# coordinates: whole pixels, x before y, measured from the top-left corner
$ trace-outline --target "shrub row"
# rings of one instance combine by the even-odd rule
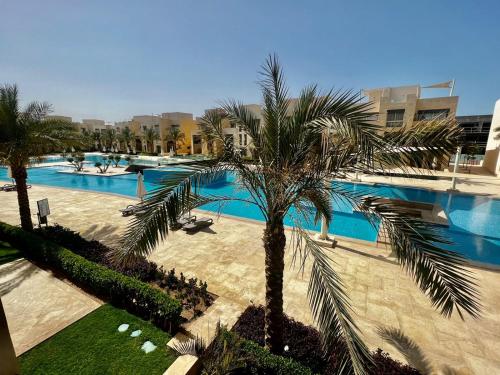
[[[74,283],[119,307],[124,308],[130,312],[144,319],[152,321],[158,326],[171,332],[175,330],[180,322],[181,304],[176,300],[159,290],[145,283],[102,266],[84,258],[63,247],[41,238],[31,233],[26,232],[19,228],[0,222],[0,238],[19,248],[29,258],[43,263],[60,271]]]
[[[155,284],[183,304],[183,308],[187,311],[191,311],[194,317],[198,315],[213,303],[213,298],[208,291],[208,284],[196,278],[186,278],[181,271],[179,278],[175,273],[175,268],[167,272],[162,267],[158,267],[156,263],[149,261],[144,257],[138,257],[133,263],[125,265],[119,265],[113,262],[109,256],[112,251],[112,249],[98,241],[85,239],[79,233],[56,224],[51,226],[36,229],[35,233],[50,241],[54,242],[89,260],[121,273],[138,279],[143,282]]]
[[[289,348],[288,352],[284,353],[284,357],[292,358],[301,364],[311,369],[313,373],[330,374],[338,373],[340,364],[339,355],[345,353],[344,345],[339,345],[331,350],[329,354],[325,356],[322,347],[320,334],[314,327],[305,325],[286,316],[284,318],[284,342]],[[264,340],[264,317],[265,313],[263,307],[251,305],[242,313],[232,330],[245,339],[250,340],[263,350]],[[388,354],[379,349],[372,353],[374,366],[369,371],[370,375],[417,375],[420,373],[415,369],[390,358]]]

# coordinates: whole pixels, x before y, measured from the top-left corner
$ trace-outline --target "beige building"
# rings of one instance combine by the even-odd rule
[[[154,152],[162,155],[166,155],[173,151],[179,154],[191,154],[192,141],[192,133],[197,127],[196,123],[191,113],[175,112],[166,112],[159,115],[141,115],[133,116],[132,120],[114,123],[118,136],[124,128],[128,127],[135,136],[135,141],[131,147],[137,152]],[[148,129],[154,129],[159,138],[154,140],[152,145],[148,145],[145,139],[145,131]],[[170,136],[172,129],[178,129],[184,136],[174,142]]]
[[[372,111],[377,113],[375,123],[380,126],[383,131],[391,131],[403,127],[410,128],[415,121],[428,120],[438,117],[455,117],[458,103],[458,96],[437,97],[427,98],[421,98],[421,88],[418,84],[412,86],[390,87],[383,88],[367,89],[363,91],[364,95],[373,103]]]
[[[491,125],[487,143],[486,147],[485,156],[483,164],[483,167],[491,173],[495,175],[500,177],[500,131],[497,129],[500,129],[500,99],[496,101]]]

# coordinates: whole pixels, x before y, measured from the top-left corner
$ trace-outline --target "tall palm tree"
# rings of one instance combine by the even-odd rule
[[[273,353],[281,353],[283,349],[283,281],[286,238],[284,224],[285,217],[293,222],[291,251],[299,270],[312,263],[307,298],[327,350],[344,344],[345,351],[338,353],[348,373],[365,374],[370,361],[369,352],[362,341],[352,316],[349,298],[330,258],[335,255],[318,245],[304,228],[303,224],[324,217],[328,225],[332,219],[332,201],[347,201],[376,226],[383,226],[397,259],[435,306],[446,317],[456,311],[461,315],[463,311],[475,317],[479,315],[480,305],[474,279],[464,267],[464,259],[459,255],[440,246],[448,243],[434,226],[416,218],[406,209],[379,197],[353,191],[338,181],[353,172],[374,173],[390,166],[408,171],[411,164],[424,165],[434,158],[444,162],[455,149],[460,131],[451,119],[445,119],[416,124],[411,132],[397,131],[381,136],[378,127],[370,123],[370,103],[363,103],[358,95],[343,91],[320,93],[315,85],[304,88],[295,104],[289,98],[282,71],[276,57],[270,57],[263,68],[261,85],[263,97],[263,124],[239,102],[228,101],[218,110],[208,111],[201,120],[224,147],[222,155],[218,160],[200,163],[187,171],[168,176],[160,187],[145,200],[147,210],[132,220],[123,240],[123,247],[116,252],[117,260],[130,261],[136,256],[149,254],[168,233],[169,224],[186,212],[209,202],[239,200],[257,206],[265,221],[263,244],[265,259],[265,344]],[[224,135],[223,124],[226,118],[240,126],[251,136],[256,157],[253,164],[246,163]],[[227,172],[238,174],[237,183],[248,191],[246,198],[204,194],[200,188]],[[311,208],[316,214],[311,218]]]
[[[92,133],[92,137],[94,141],[94,147],[96,147],[98,151],[99,150],[102,148],[102,142],[103,138],[101,133],[100,130],[94,130]]]
[[[17,193],[21,223],[22,228],[26,230],[33,230],[26,182],[27,178],[27,166],[34,161],[39,161],[47,151],[55,147],[60,149],[75,144],[80,137],[71,123],[46,117],[51,110],[50,104],[34,102],[28,104],[22,111],[19,107],[18,89],[16,85],[4,85],[0,90],[0,163],[10,167],[17,186]]]
[[[178,153],[177,152],[178,145],[179,143],[183,143],[185,138],[185,133],[181,132],[179,128],[175,127],[171,127],[164,140],[168,143],[172,143],[173,147],[174,154]]]
[[[216,138],[216,136],[211,126],[207,125],[204,121],[201,121],[198,125],[199,128],[202,141],[206,144],[207,148],[207,151],[209,155],[213,155],[214,153],[214,145]]]
[[[152,153],[153,151],[154,145],[154,141],[160,139],[158,132],[153,128],[146,128],[143,133],[143,135],[146,145],[148,152]]]
[[[102,139],[107,149],[110,150],[114,145],[117,138],[115,129],[104,129],[101,134],[102,135]]]
[[[125,148],[130,150],[131,149],[130,144],[135,138],[135,134],[131,131],[129,127],[125,127],[121,132],[120,136],[119,137],[121,143],[122,141],[125,145]]]

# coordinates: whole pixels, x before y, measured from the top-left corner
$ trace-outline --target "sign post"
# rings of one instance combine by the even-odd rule
[[[40,228],[42,224],[44,224],[48,227],[48,215],[50,214],[50,210],[48,200],[47,198],[37,201],[38,210],[37,214]]]

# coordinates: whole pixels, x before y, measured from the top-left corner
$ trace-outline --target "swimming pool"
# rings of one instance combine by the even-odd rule
[[[500,200],[487,197],[461,194],[451,194],[415,188],[378,184],[372,186],[345,182],[345,187],[357,192],[376,194],[383,197],[440,204],[448,216],[449,226],[441,229],[444,236],[454,242],[450,248],[477,262],[500,265]],[[135,197],[136,185],[136,176],[132,174],[108,177],[59,173],[57,172],[65,167],[29,168],[29,183],[118,194]],[[329,228],[331,234],[373,242],[377,240],[378,227],[372,225],[361,213],[354,211],[346,202],[336,202],[333,207],[334,213],[333,220]],[[257,207],[238,201],[225,203],[221,208],[218,204],[209,204],[202,207],[206,210],[215,211],[230,215],[257,220],[264,220]],[[203,194],[226,195],[242,198],[248,197],[248,192],[235,186],[235,176],[228,173],[224,179],[202,189]],[[145,170],[145,183],[147,191],[154,189],[159,178],[166,173],[173,173],[180,168],[166,167],[160,170],[150,169]],[[306,220],[302,222],[307,229],[319,231],[321,224]],[[0,168],[0,180],[8,180],[6,168]],[[290,215],[285,221],[285,225],[294,225]]]

